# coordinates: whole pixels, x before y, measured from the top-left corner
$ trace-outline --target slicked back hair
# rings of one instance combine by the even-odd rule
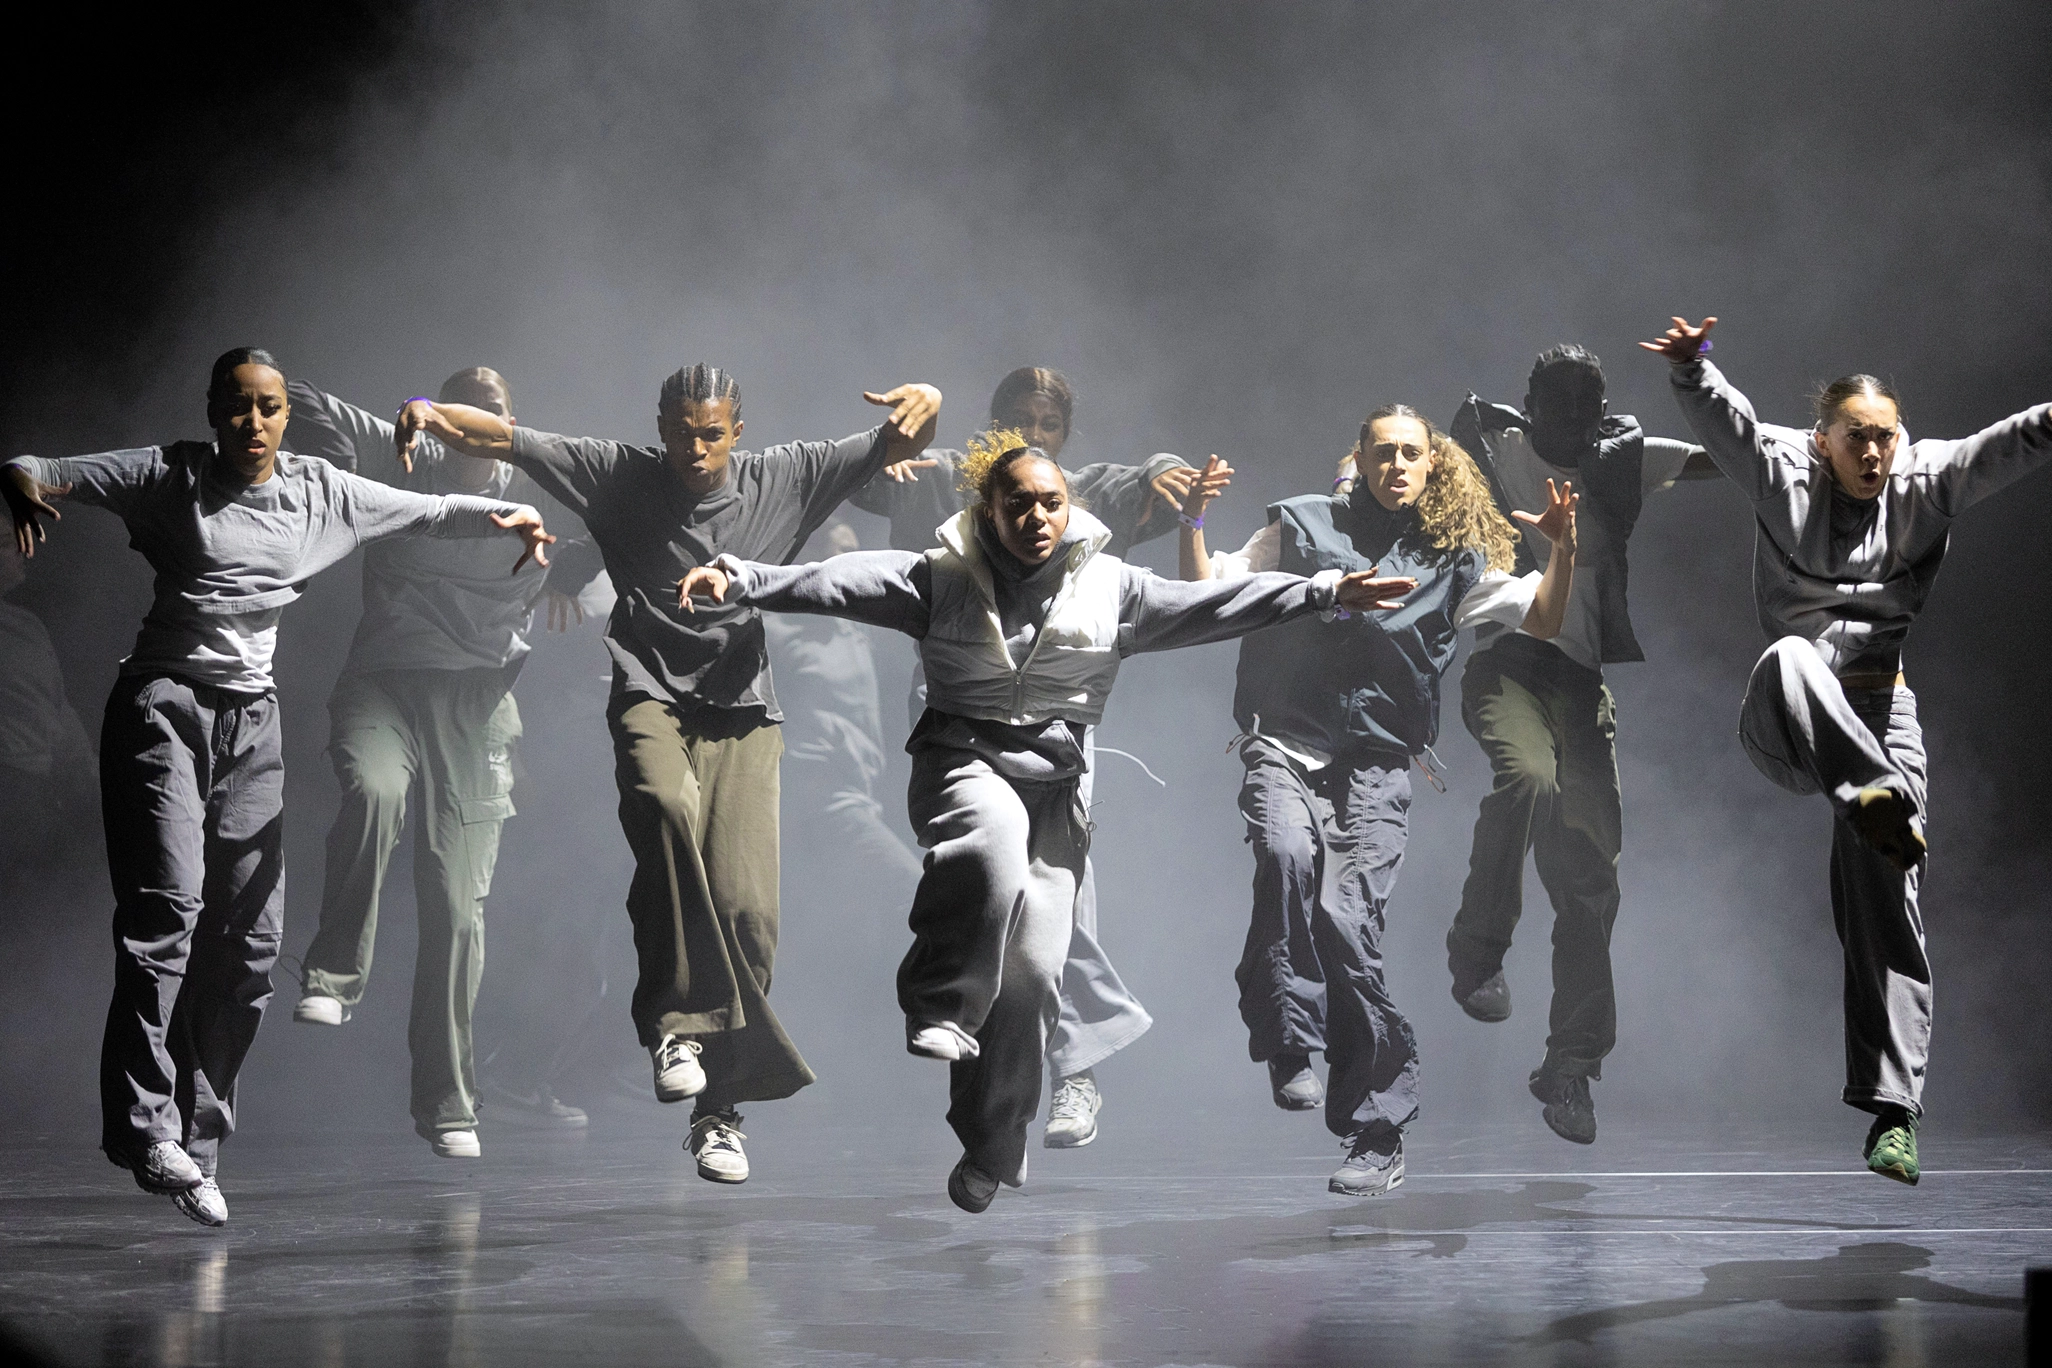
[[[1605,394],[1606,384],[1600,358],[1586,348],[1576,344],[1561,344],[1539,353],[1528,379],[1528,394],[1544,391],[1558,392],[1561,388],[1593,386],[1595,396],[1600,399]]]
[[[236,347],[224,353],[213,362],[206,396],[210,402],[231,385],[234,371],[241,366],[251,364],[265,366],[278,371],[283,377],[283,371],[273,355],[264,349],[251,347]]]
[[[1000,381],[991,398],[989,416],[994,425],[1009,419],[1019,402],[1033,395],[1044,395],[1057,406],[1062,416],[1065,433],[1073,430],[1073,389],[1064,375],[1054,369],[1028,366],[1015,369]]]
[[[732,402],[732,416],[737,422],[741,416],[741,391],[737,380],[727,371],[703,362],[676,371],[664,381],[659,398],[659,414],[668,417],[678,416],[687,403],[708,403],[726,399]]]
[[[512,405],[510,387],[504,377],[494,369],[480,366],[463,369],[449,376],[441,385],[438,395],[441,402],[466,403],[489,394],[495,394],[511,412]]]
[[[1902,415],[1902,404],[1896,391],[1889,382],[1869,374],[1858,373],[1839,378],[1817,389],[1811,396],[1818,430],[1828,428],[1837,418],[1840,409],[1847,400],[1861,396],[1888,400],[1897,407],[1899,423]]]

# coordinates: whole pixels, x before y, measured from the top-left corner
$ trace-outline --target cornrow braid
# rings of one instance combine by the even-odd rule
[[[232,382],[233,372],[242,365],[251,364],[265,366],[283,373],[275,357],[266,349],[251,347],[236,347],[224,353],[215,360],[211,369],[207,393],[209,401],[227,390]]]
[[[659,398],[659,414],[670,416],[678,415],[686,403],[708,403],[724,399],[732,401],[732,417],[738,421],[741,416],[741,394],[739,384],[730,373],[703,361],[675,372],[664,381]]]
[[[1599,398],[1604,394],[1606,385],[1600,357],[1579,344],[1559,344],[1539,354],[1528,378],[1528,392],[1537,392],[1550,385],[1568,385],[1581,384],[1591,386]]]

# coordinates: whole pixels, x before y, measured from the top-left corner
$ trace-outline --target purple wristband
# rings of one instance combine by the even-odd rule
[[[1699,357],[1706,355],[1714,349],[1714,343],[1707,337],[1700,339],[1696,354]]]
[[[1181,524],[1194,530],[1201,530],[1205,524],[1202,514],[1194,518],[1185,513],[1178,513],[1178,520]]]
[[[424,396],[413,396],[402,402],[399,412],[403,412],[406,407],[414,402],[429,402],[432,406],[436,401]]]

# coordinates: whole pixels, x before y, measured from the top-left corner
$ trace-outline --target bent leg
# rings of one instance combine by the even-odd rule
[[[1844,995],[1847,1072],[1843,1101],[1866,1112],[1895,1105],[1919,1116],[1932,1022],[1932,980],[1919,904],[1922,867],[1905,872],[1870,848],[1842,818],[1834,824],[1831,888],[1834,918],[1844,951],[1845,980]],[[1914,695],[1905,688],[1851,694],[1855,711],[1888,754],[1918,811],[1926,804],[1926,764]]]
[[[344,675],[330,700],[331,730],[329,753],[341,791],[341,804],[327,837],[320,922],[305,957],[305,988],[352,1006],[362,998],[373,956],[378,906],[387,869],[404,824],[407,796],[417,768],[415,741],[408,716],[379,678]]]
[[[1311,927],[1324,858],[1319,839],[1326,807],[1287,758],[1267,743],[1255,738],[1242,744],[1241,756],[1246,772],[1238,800],[1255,860],[1251,919],[1236,976],[1240,1013],[1249,1033],[1251,1060],[1264,1063],[1281,1055],[1303,1055],[1326,1048],[1327,983]]]
[[[1378,1121],[1400,1129],[1417,1114],[1419,1062],[1415,1033],[1388,993],[1380,945],[1385,925],[1385,909],[1393,891],[1407,842],[1410,789],[1408,769],[1370,765],[1333,777],[1333,807],[1324,831],[1325,865],[1312,925],[1328,989],[1326,1047],[1328,1065],[1326,1120],[1331,1133],[1345,1138]]]
[[[1610,946],[1620,900],[1618,873],[1622,832],[1620,788],[1616,763],[1614,698],[1592,675],[1565,694],[1558,795],[1552,811],[1538,826],[1534,857],[1555,911],[1552,964],[1554,990],[1550,1014],[1546,1064],[1556,1074],[1600,1078],[1600,1064],[1616,1043],[1616,1002]]]
[[[1864,787],[1886,787],[1905,792],[1919,812],[1922,801],[1897,769],[1885,748],[1855,711],[1844,690],[1811,643],[1791,636],[1776,640],[1755,664],[1742,708],[1739,736],[1757,768],[1777,785],[1800,794],[1823,792],[1842,815]]]
[[[1446,943],[1459,981],[1479,983],[1499,971],[1521,915],[1523,868],[1537,825],[1550,821],[1558,794],[1558,761],[1553,692],[1534,664],[1500,646],[1478,652],[1469,661],[1462,679],[1462,718],[1492,764],[1493,788],[1481,801],[1473,833],[1469,871]]]

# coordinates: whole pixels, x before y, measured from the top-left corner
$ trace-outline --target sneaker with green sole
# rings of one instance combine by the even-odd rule
[[[1916,1134],[1918,1121],[1906,1113],[1898,1111],[1876,1117],[1865,1140],[1864,1156],[1870,1171],[1907,1185],[1917,1185],[1920,1175]]]

